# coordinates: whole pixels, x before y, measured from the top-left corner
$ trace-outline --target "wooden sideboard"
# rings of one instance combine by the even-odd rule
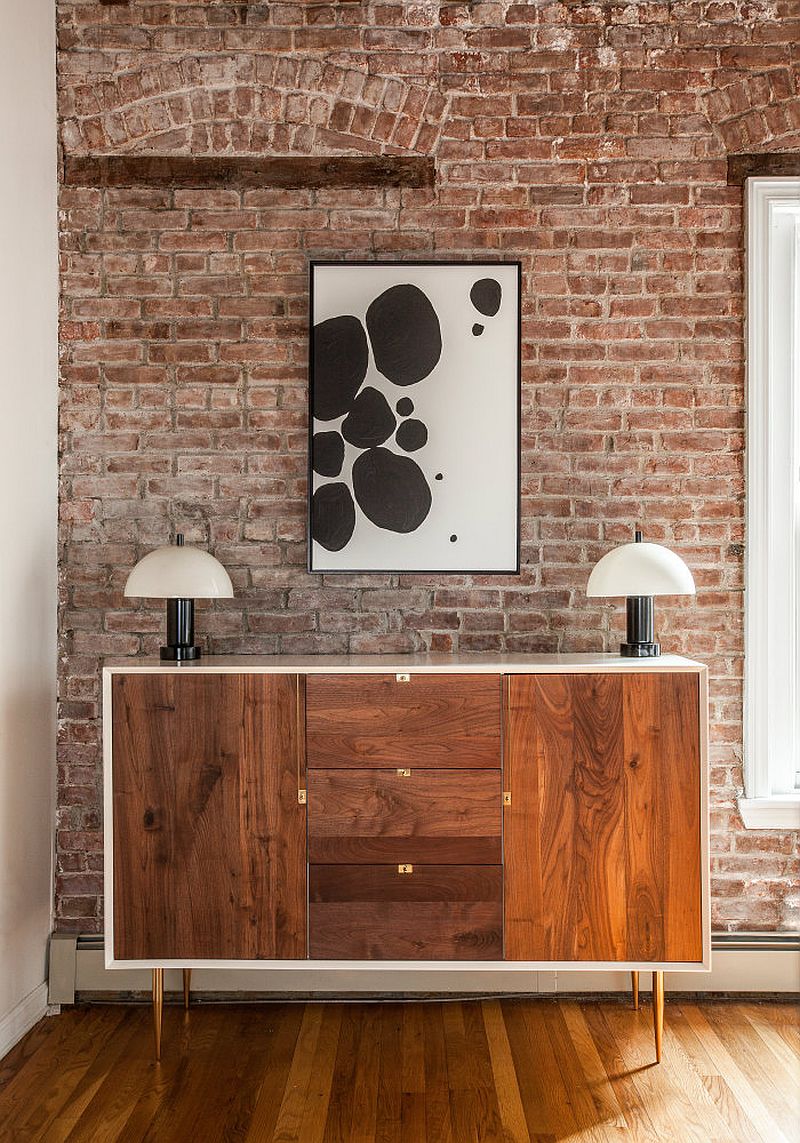
[[[707,816],[707,675],[702,664],[671,656],[640,662],[600,655],[443,657],[211,657],[187,666],[131,659],[104,667],[106,966],[153,968],[158,1046],[164,967],[184,968],[199,967],[340,967],[613,968],[654,971],[656,1050],[660,1057],[664,970],[709,968]]]

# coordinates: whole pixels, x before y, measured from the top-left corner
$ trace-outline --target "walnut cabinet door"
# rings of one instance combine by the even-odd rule
[[[260,674],[116,674],[112,682],[113,895],[115,959],[244,959],[303,958],[306,954],[306,814],[297,797],[302,745],[298,733],[299,694],[297,676]]]
[[[687,962],[702,961],[700,691],[697,673],[639,672],[520,675],[506,677],[505,787],[513,797],[505,813],[505,957],[513,960]]]

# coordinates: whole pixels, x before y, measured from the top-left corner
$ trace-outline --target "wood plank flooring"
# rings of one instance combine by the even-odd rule
[[[800,1139],[800,1013],[794,1003],[667,1000],[663,1063],[655,1067],[650,1006],[634,1012],[628,1002],[573,999],[429,1002],[197,1005],[187,1014],[178,1005],[165,1007],[162,1063],[153,1060],[149,1006],[96,1006],[71,1009],[43,1021],[0,1062],[0,1137],[1,1141],[211,1143],[492,1143],[602,1143],[624,1140],[634,1143],[797,1143]]]

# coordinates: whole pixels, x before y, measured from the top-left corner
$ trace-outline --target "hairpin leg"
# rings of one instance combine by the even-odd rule
[[[190,1004],[190,994],[192,970],[190,969],[183,969],[183,988],[184,1008],[188,1011]]]
[[[164,974],[163,968],[153,968],[152,973],[152,999],[155,1053],[155,1057],[158,1062],[161,1057],[161,1041],[163,1004]]]
[[[633,999],[633,1006],[635,1010],[639,1009],[639,971],[631,971],[631,983]]]
[[[657,1064],[661,1061],[664,1012],[664,971],[654,971],[652,975],[653,979],[652,987],[653,999],[653,1014],[656,1060]]]

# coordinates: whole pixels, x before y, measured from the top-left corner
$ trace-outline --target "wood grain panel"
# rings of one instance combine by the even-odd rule
[[[412,674],[408,682],[398,682],[394,675],[310,675],[307,681],[307,737],[308,765],[314,767],[385,767],[389,766],[473,768],[499,767],[501,759],[501,689],[499,675],[436,675]]]
[[[305,956],[305,809],[297,803],[296,679],[287,675],[185,674],[115,674],[112,684],[114,870],[114,955],[120,959],[159,958],[292,958]]]
[[[659,686],[652,685],[652,676],[628,675],[624,683],[625,709],[624,724],[628,862],[628,928],[631,956],[652,959],[660,947],[668,950],[666,959],[691,961],[702,958],[700,813],[699,678],[695,675],[677,673],[658,679]]]
[[[502,866],[468,866],[428,865],[415,866],[413,874],[399,874],[395,865],[366,866],[362,865],[311,865],[309,871],[309,898],[311,902],[384,901],[436,901],[453,902],[502,901]]]
[[[511,676],[507,682],[506,788],[512,791],[512,806],[506,810],[505,858],[506,952],[508,959],[690,961],[702,960],[700,846],[699,681],[694,674],[633,672],[618,674]]]
[[[435,160],[427,156],[267,156],[88,155],[65,157],[62,171],[63,183],[69,186],[114,187],[146,186],[208,189],[222,187],[262,188],[365,187],[429,187],[434,185],[436,175]],[[131,0],[101,0],[105,3],[129,3]]]
[[[507,750],[512,806],[506,817],[506,918],[508,955],[513,959],[617,959],[623,956],[625,916],[624,883],[620,885],[623,837],[616,826],[622,815],[622,700],[621,677],[609,674],[590,675],[514,676],[508,682],[509,716]]]
[[[636,677],[625,687],[624,770],[625,794],[628,813],[625,830],[627,887],[627,928],[631,950],[636,958],[654,960],[665,947],[663,901],[666,888],[663,840],[653,828],[651,808],[658,805],[662,778],[660,754],[659,690],[646,677]]]
[[[358,863],[373,864],[406,862],[455,865],[470,864],[493,864],[501,860],[501,842],[497,837],[468,837],[462,838],[421,836],[402,839],[394,837],[318,837],[309,840],[309,860],[320,863]]]
[[[399,776],[396,771],[310,769],[309,774],[309,853],[311,862],[420,862],[483,864],[501,862],[502,798],[500,770],[412,770],[409,776]]]
[[[727,184],[743,186],[748,178],[755,177],[791,178],[800,177],[800,154],[797,148],[787,152],[764,152],[737,154],[730,154],[727,158]]]
[[[484,878],[464,879],[464,890],[473,885],[481,900],[425,900],[412,885],[419,872],[409,875],[389,871],[396,881],[389,899],[353,900],[354,884],[345,878],[345,900],[310,901],[309,910],[309,944],[311,957],[322,959],[406,960],[496,960],[502,958],[502,896],[497,883],[492,900],[482,899],[485,889]]]

